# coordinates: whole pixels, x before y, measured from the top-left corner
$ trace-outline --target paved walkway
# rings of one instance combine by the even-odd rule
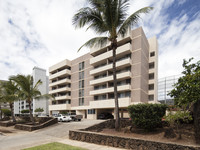
[[[95,124],[102,122],[101,120],[83,120],[80,122],[60,123],[57,124],[49,127],[31,132],[29,132],[18,130],[12,128],[8,128],[6,129],[12,130],[13,133],[4,133],[4,135],[0,135],[0,150],[21,150],[21,149],[35,146],[52,142],[59,142],[67,144],[74,146],[77,146],[89,149],[90,150],[107,150],[105,149],[114,150],[119,150],[119,149],[106,146],[104,146],[82,142],[71,140],[70,141],[68,137],[69,133],[69,130],[78,129],[82,129]],[[2,129],[1,126],[0,129]]]

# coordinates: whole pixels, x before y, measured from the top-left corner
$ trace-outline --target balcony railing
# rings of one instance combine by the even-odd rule
[[[94,65],[105,60],[105,59],[110,58],[113,56],[113,51],[111,50],[109,51],[108,51],[104,53],[90,59],[90,64],[93,65]],[[127,52],[131,52],[131,45],[132,44],[129,43],[125,44],[117,48],[116,53],[116,55],[122,54]]]
[[[96,95],[108,93],[113,93],[114,91],[114,87],[111,87],[107,88],[101,89],[90,91],[90,95]],[[131,90],[131,85],[129,84],[125,84],[127,85],[123,85],[117,86],[118,91],[122,91]]]
[[[103,67],[96,68],[90,71],[90,75],[93,75],[103,72],[103,71],[112,70],[113,66],[111,62],[110,64],[102,66]],[[131,64],[131,60],[130,57],[126,57],[126,58],[120,60],[116,62],[116,67],[123,67],[127,65]]]
[[[55,78],[66,74],[71,75],[71,70],[65,69],[49,76],[49,78],[50,80]]]
[[[108,76],[101,78],[90,81],[90,85],[96,85],[97,84],[106,82],[114,80],[113,79],[113,75],[109,75],[111,76]],[[122,72],[117,74],[117,79],[125,79],[131,77],[131,72],[129,71],[125,71],[127,72]]]

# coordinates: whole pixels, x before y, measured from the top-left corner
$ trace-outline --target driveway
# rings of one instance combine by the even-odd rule
[[[64,139],[68,139],[69,131],[69,130],[78,129],[82,129],[98,123],[102,122],[102,120],[83,120],[80,122],[65,122],[59,123],[49,127],[31,132],[27,132],[16,130],[15,133],[9,134],[0,135],[0,150],[19,150],[27,147],[31,147],[37,145],[43,144],[51,142],[59,141]]]

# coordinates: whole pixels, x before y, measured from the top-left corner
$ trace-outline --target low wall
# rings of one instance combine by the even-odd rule
[[[109,146],[122,148],[138,150],[200,150],[200,147],[187,146],[174,144],[170,143],[162,143],[160,142],[148,141],[140,139],[126,138],[124,137],[112,136],[100,133],[97,133],[86,131],[70,130],[69,133],[69,138],[73,140],[76,140],[84,142],[92,143],[96,144]]]
[[[103,122],[89,127],[85,129],[82,130],[85,131],[96,131],[94,132],[98,131],[96,132],[103,130],[101,129],[107,128],[111,129],[115,128],[115,120],[111,119],[109,120],[107,120]],[[124,127],[130,126],[132,125],[132,121],[127,119],[121,119],[120,122],[121,120],[120,125],[121,123],[121,128],[126,128]]]
[[[53,118],[39,125],[34,125],[33,127],[33,125],[19,124],[15,125],[15,128],[20,130],[31,131],[37,130],[43,128],[57,123],[58,122],[57,118]]]
[[[8,121],[0,121],[0,126],[8,127],[11,126],[15,125],[16,123]]]

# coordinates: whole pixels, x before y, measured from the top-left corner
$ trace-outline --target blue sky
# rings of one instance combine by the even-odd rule
[[[96,35],[91,31],[79,30],[75,30],[71,23],[71,19],[74,13],[85,4],[85,0],[13,0],[0,0],[0,79],[7,79],[9,75],[20,74],[31,74],[33,66],[37,66],[47,70],[52,65],[64,59],[68,59],[71,60],[90,51],[84,48],[81,52],[77,53],[78,48],[89,39]],[[200,0],[130,0],[131,3],[129,13],[132,13],[141,8],[147,6],[153,6],[154,10],[150,13],[146,15],[142,15],[142,19],[137,26],[142,26],[147,37],[157,36],[159,45],[159,71],[158,69],[159,78],[172,75],[180,74],[182,70],[182,63],[184,58],[187,59],[194,56],[194,62],[200,59]]]

